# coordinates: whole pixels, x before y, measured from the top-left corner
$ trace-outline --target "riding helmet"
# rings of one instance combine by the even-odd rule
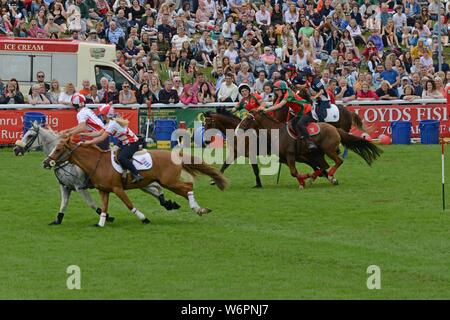
[[[274,82],[274,89],[287,90],[288,88],[288,86],[286,82],[282,80],[281,80]]]
[[[246,89],[250,92],[251,90],[249,85],[245,83],[241,83],[238,88],[239,93],[241,93],[242,89]]]
[[[71,100],[72,106],[76,107],[74,108],[79,108],[80,105],[84,105],[86,103],[86,99],[84,95],[77,93],[76,93],[72,96]]]

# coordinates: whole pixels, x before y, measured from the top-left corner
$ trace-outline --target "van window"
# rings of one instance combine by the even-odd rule
[[[110,66],[96,65],[95,67],[96,83],[98,88],[101,88],[100,80],[104,77],[108,79],[109,82],[113,80],[116,84],[116,89],[120,91],[121,89],[122,91],[122,85],[124,81],[130,82],[125,77],[125,76],[121,74],[118,70]],[[133,88],[133,84],[129,84],[132,86]]]

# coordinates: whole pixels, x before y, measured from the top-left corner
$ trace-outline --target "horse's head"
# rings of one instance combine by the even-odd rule
[[[243,130],[247,130],[253,128],[253,130],[256,126],[256,117],[255,119],[256,111],[254,110],[250,110],[252,111],[249,111],[245,118],[241,120],[241,121],[236,128],[235,132],[237,136],[239,128],[240,129]]]
[[[63,163],[69,159],[71,155],[81,144],[76,145],[70,141],[70,137],[66,138],[62,138],[47,158],[43,162],[43,166],[45,169],[49,169]]]
[[[40,146],[41,143],[39,139],[40,130],[43,128],[36,121],[34,122],[33,122],[31,127],[23,136],[21,140],[17,140],[14,145],[16,145],[13,150],[16,156],[23,156],[25,152],[35,149]]]

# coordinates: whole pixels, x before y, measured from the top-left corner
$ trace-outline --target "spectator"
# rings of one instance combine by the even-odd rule
[[[182,93],[180,96],[180,100],[183,104],[187,105],[192,104],[197,104],[198,102],[197,96],[193,94],[192,87],[192,85],[188,84],[186,84],[183,89]]]
[[[437,90],[436,85],[434,80],[428,80],[425,85],[425,87],[422,94],[422,98],[425,99],[443,99],[444,97],[444,95],[440,92]]]
[[[82,88],[83,89],[79,90],[79,93],[85,96],[89,95],[90,93],[90,86],[91,88],[90,81],[88,79],[84,79],[82,82]]]
[[[41,86],[38,84],[34,84],[32,87],[32,91],[31,95],[28,96],[28,103],[33,104],[31,105],[42,104],[50,104],[50,103],[49,99],[44,95],[46,94],[41,94],[40,91]]]
[[[357,100],[362,101],[371,101],[378,100],[378,96],[377,95],[374,91],[370,89],[370,85],[366,82],[363,82],[361,86],[361,89],[357,91],[356,98]]]
[[[423,85],[422,87],[420,80],[420,76],[418,72],[412,74],[412,83],[411,85],[414,91],[414,95],[417,96],[421,97],[423,92]]]
[[[96,85],[94,84],[90,86],[90,91],[86,96],[86,103],[89,103],[96,104],[100,103],[101,99],[98,93],[98,89]]]
[[[106,103],[115,104],[119,103],[119,94],[116,88],[116,85],[114,81],[112,81],[108,83],[108,89],[104,94],[102,100],[99,102],[103,103]]]
[[[50,84],[46,83],[45,80],[45,73],[43,71],[38,71],[36,74],[36,78],[37,80],[36,84],[44,84],[46,91],[50,90]],[[30,88],[29,91],[29,96],[32,92],[32,88]]]
[[[179,103],[179,97],[176,90],[172,89],[173,85],[173,84],[170,80],[166,80],[164,84],[164,88],[159,91],[158,98],[159,102],[165,104],[175,104]]]
[[[210,88],[206,82],[201,84],[199,92],[197,93],[197,97],[198,103],[211,103],[215,102],[214,96],[213,92],[210,91]]]
[[[23,104],[24,102],[23,96],[22,96],[16,88],[15,84],[11,81],[9,81],[3,93],[0,97],[0,104]]]
[[[337,100],[341,100],[345,103],[350,101],[355,100],[356,96],[353,87],[349,85],[345,78],[341,78],[339,81],[339,87],[337,87],[334,93],[335,95],[335,99]]]
[[[237,99],[239,94],[237,85],[233,82],[233,77],[232,73],[227,73],[225,76],[225,81],[222,82],[220,88],[218,92],[218,101],[221,102],[235,102]]]
[[[390,84],[387,80],[383,80],[381,83],[380,88],[377,89],[375,93],[379,98],[381,100],[394,100],[398,99],[397,93],[396,90],[392,89]]]
[[[145,104],[148,102],[155,103],[157,100],[153,93],[150,91],[149,86],[147,83],[144,83],[140,86],[137,97],[137,102],[140,104]]]
[[[60,104],[71,105],[71,100],[72,96],[76,93],[75,87],[72,82],[68,82],[65,86],[64,91],[60,93],[60,95],[58,99],[58,103]]]
[[[421,99],[421,96],[415,95],[413,87],[410,85],[406,85],[403,89],[403,93],[400,97],[400,99],[407,101],[412,101],[416,99]]]
[[[130,85],[129,83],[125,81],[122,85],[122,89],[119,93],[119,103],[122,104],[133,104],[137,103],[137,100],[134,91],[130,89]]]

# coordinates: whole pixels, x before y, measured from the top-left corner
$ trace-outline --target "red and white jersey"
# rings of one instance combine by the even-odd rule
[[[105,127],[103,123],[97,115],[90,109],[86,107],[84,107],[77,113],[77,117],[78,123],[80,123],[85,122],[87,126],[89,131],[93,132],[98,131],[100,131],[105,128]]]
[[[110,120],[107,125],[105,131],[111,135],[117,138],[121,141],[123,145],[126,145],[132,143],[139,141],[138,140],[137,136],[127,127],[123,127],[113,120]]]

